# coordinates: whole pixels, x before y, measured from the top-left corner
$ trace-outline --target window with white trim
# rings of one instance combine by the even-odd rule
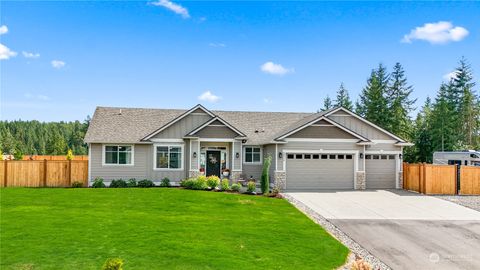
[[[162,145],[160,146],[156,146],[155,149],[156,160],[155,169],[182,169],[182,161],[183,157],[182,148],[183,147],[175,145],[175,146]]]
[[[133,163],[132,155],[133,151],[132,150],[132,146],[122,145],[105,145],[104,151],[104,164],[109,165],[132,165]]]
[[[261,163],[261,148],[259,147],[245,147],[244,163]]]

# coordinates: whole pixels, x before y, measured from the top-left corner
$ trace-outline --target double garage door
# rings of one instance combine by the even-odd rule
[[[343,189],[354,189],[354,156],[351,154],[325,154],[303,153],[298,153],[292,154],[287,154],[286,167],[287,178],[286,185],[288,190]]]

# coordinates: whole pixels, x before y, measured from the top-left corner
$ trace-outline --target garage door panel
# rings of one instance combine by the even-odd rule
[[[291,190],[298,189],[298,190],[305,189],[353,189],[353,182],[354,176],[353,171],[354,165],[353,158],[350,154],[350,159],[346,159],[345,155],[342,155],[345,159],[287,159],[287,189]],[[310,153],[306,155],[309,157]]]
[[[394,157],[390,156],[385,156],[377,155],[379,159],[373,159],[373,156],[367,155],[365,160],[366,164],[366,188],[371,189],[396,188],[396,161]],[[383,160],[379,158],[383,156]]]

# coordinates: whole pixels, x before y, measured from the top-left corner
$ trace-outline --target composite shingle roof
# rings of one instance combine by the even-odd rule
[[[146,143],[141,139],[143,138],[186,112],[189,109],[156,109],[134,108],[106,107],[97,107],[90,123],[90,125],[85,137],[85,142],[90,143]],[[316,115],[312,113],[278,112],[214,111],[210,111],[223,119],[245,134],[248,139],[247,144],[267,144],[277,137],[281,131],[293,125],[308,116]]]

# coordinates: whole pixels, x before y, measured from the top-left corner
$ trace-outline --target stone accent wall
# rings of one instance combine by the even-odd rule
[[[230,179],[232,183],[236,183],[239,179],[242,173],[242,171],[232,171],[230,175]]]
[[[400,171],[398,174],[398,189],[403,189],[403,171]]]
[[[362,190],[366,189],[366,180],[365,173],[364,171],[360,171],[356,173],[356,188],[354,188],[358,190]]]
[[[274,171],[274,186],[279,188],[282,191],[286,189],[286,172],[284,171]]]

